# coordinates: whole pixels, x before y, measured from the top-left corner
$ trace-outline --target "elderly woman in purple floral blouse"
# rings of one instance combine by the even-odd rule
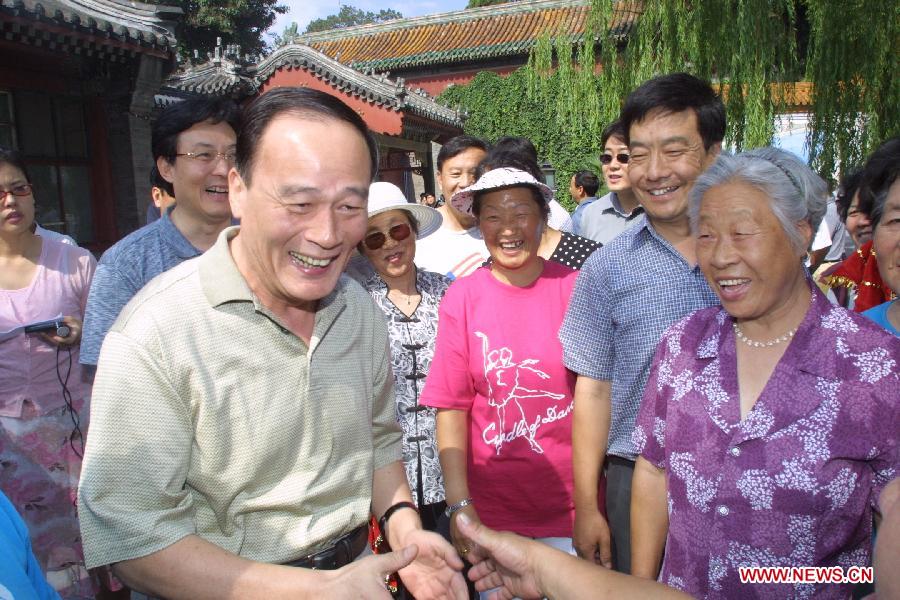
[[[754,598],[847,597],[852,583],[743,584],[740,575],[743,567],[843,567],[870,565],[873,516],[879,491],[900,472],[900,341],[859,315],[831,305],[808,278],[802,260],[825,211],[826,185],[793,155],[770,147],[722,157],[697,181],[691,194],[690,212],[700,267],[723,306],[696,311],[667,330],[658,346],[634,435],[637,454],[632,501],[632,573],[659,579],[694,596],[710,598]]]

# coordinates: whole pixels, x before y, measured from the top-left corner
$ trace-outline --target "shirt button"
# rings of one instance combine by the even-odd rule
[[[717,511],[719,515],[723,516],[727,516],[730,512],[727,506],[721,505],[717,507]]]
[[[735,457],[739,457],[741,454],[741,449],[738,447],[732,447],[730,451],[731,455]]]

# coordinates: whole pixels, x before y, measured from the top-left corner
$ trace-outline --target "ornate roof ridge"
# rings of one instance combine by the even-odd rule
[[[488,17],[496,17],[559,8],[590,6],[591,0],[521,0],[508,2],[504,4],[458,10],[434,14],[392,20],[381,23],[367,24],[299,35],[294,39],[298,43],[308,44],[343,39],[350,37],[383,33],[422,26],[448,24],[480,19]]]
[[[0,11],[17,16],[25,16],[94,34],[100,34],[140,45],[144,43],[169,48],[175,47],[174,20],[183,13],[181,7],[166,5],[154,5],[142,2],[126,0],[0,0]]]
[[[234,60],[228,52],[222,53],[217,50],[215,57],[207,62],[172,74],[165,82],[165,86],[175,91],[209,94],[226,94],[249,95],[256,93],[266,80],[278,69],[284,67],[303,68],[336,89],[369,102],[399,111],[403,110],[455,127],[462,128],[462,118],[458,111],[440,104],[421,90],[409,90],[402,78],[390,79],[387,74],[376,75],[364,73],[350,66],[339,62],[308,46],[297,44],[290,44],[277,50],[255,65],[244,65]]]

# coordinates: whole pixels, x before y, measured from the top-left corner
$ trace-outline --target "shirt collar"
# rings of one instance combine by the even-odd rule
[[[178,257],[182,259],[187,259],[195,257],[201,254],[201,251],[194,246],[189,241],[171,220],[170,215],[175,206],[174,204],[164,211],[159,220],[159,225],[162,238],[173,250]]]
[[[601,198],[597,199],[598,204],[602,207],[603,212],[606,213],[614,211],[620,216],[627,219],[634,218],[643,213],[643,208],[639,205],[634,208],[630,213],[625,212],[617,195],[615,192],[610,192]]]

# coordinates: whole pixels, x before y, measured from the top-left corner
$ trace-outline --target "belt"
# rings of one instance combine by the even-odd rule
[[[289,566],[322,570],[336,570],[352,562],[364,549],[368,540],[368,525],[363,525],[336,540],[334,544],[319,552],[284,564]]]

